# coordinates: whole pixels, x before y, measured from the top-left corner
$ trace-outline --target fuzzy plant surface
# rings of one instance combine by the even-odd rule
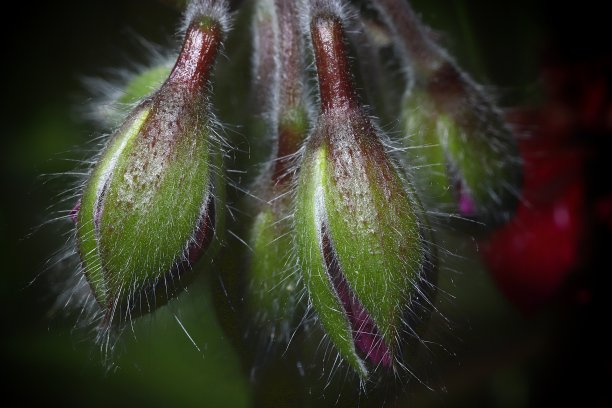
[[[253,77],[260,79],[258,86],[261,93],[258,98],[263,104],[261,115],[265,124],[263,137],[274,145],[271,158],[251,188],[255,195],[261,199],[254,203],[256,212],[249,236],[249,241],[253,250],[250,259],[249,277],[250,285],[249,296],[256,323],[264,334],[272,339],[281,338],[287,340],[295,330],[304,312],[300,305],[302,295],[300,274],[296,268],[293,250],[292,216],[293,210],[293,191],[296,180],[298,151],[308,134],[310,123],[310,97],[307,93],[306,78],[303,69],[305,62],[305,42],[301,35],[297,2],[275,1],[257,1],[253,24],[254,43],[257,50],[253,62]]]
[[[139,326],[144,319],[165,316],[181,307],[180,298],[188,298],[191,309],[201,307],[217,318],[257,390],[267,387],[267,369],[284,360],[300,371],[289,387],[326,389],[338,386],[327,373],[343,373],[353,393],[373,393],[387,386],[401,390],[421,378],[411,369],[429,347],[429,320],[446,320],[436,305],[442,272],[454,268],[438,255],[454,253],[444,245],[449,231],[469,240],[469,233],[442,219],[462,217],[491,229],[510,218],[520,196],[521,163],[515,138],[493,98],[442,48],[405,0],[253,0],[249,1],[193,0],[176,6],[183,11],[179,49],[151,66],[140,69],[96,111],[109,135],[93,160],[70,215],[74,225],[74,247],[80,261],[74,279],[84,287],[67,303],[86,312],[103,349],[119,349],[127,327]],[[393,115],[401,131],[386,132],[375,112]],[[380,78],[388,65],[391,59],[400,75]],[[197,291],[205,300],[189,295],[204,281],[209,289]],[[176,321],[199,352],[198,346],[175,313]]]
[[[406,1],[380,0],[374,5],[389,28],[391,38],[397,53],[409,66],[406,91],[403,98],[401,120],[404,132],[408,162],[416,169],[415,179],[427,204],[434,210],[482,220],[489,226],[502,224],[511,217],[519,200],[522,177],[522,168],[517,142],[501,111],[482,87],[477,84],[459,67],[448,53],[432,40],[431,36]]]
[[[109,139],[82,193],[82,197],[74,210],[78,248],[82,260],[83,272],[104,315],[103,324],[110,326],[114,319],[127,320],[130,316],[150,312],[171,297],[185,278],[184,274],[211,245],[220,221],[216,208],[221,207],[223,188],[220,184],[219,146],[214,139],[214,126],[207,100],[209,77],[221,43],[223,22],[214,9],[198,8],[195,3],[186,11],[187,27],[182,48],[174,66],[159,89],[140,100]],[[155,83],[164,67],[133,79],[123,99],[128,100],[146,92],[145,83]]]
[[[368,378],[368,366],[393,369],[400,365],[402,341],[408,334],[402,318],[413,309],[417,298],[423,297],[422,286],[433,282],[428,281],[427,270],[435,269],[436,265],[427,265],[427,224],[422,207],[411,186],[404,180],[386,151],[380,134],[366,114],[356,95],[347,56],[341,9],[315,2],[311,7],[310,27],[319,83],[321,105],[319,118],[303,154],[296,203],[296,230],[299,261],[313,307],[335,346],[362,378]]]

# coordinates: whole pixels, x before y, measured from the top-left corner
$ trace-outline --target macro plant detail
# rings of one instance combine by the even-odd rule
[[[433,41],[430,34],[405,2],[382,0],[374,3],[376,8],[390,29],[391,38],[397,52],[408,68],[407,87],[402,104],[402,123],[406,137],[408,161],[420,169],[415,178],[428,205],[443,211],[484,220],[488,224],[502,223],[509,219],[519,198],[521,181],[521,164],[517,143],[501,111],[494,104],[490,96],[464,72],[458,66],[445,50]]]
[[[72,215],[81,270],[97,306],[96,321],[106,340],[134,319],[150,313],[181,295],[197,276],[195,263],[219,268],[219,280],[238,282],[223,290],[247,328],[272,345],[301,348],[295,336],[313,337],[317,327],[336,367],[345,367],[363,390],[382,379],[401,382],[416,376],[410,368],[419,346],[425,345],[427,323],[436,312],[437,279],[443,268],[436,236],[450,225],[439,220],[445,217],[469,218],[492,228],[509,220],[519,199],[522,165],[514,135],[492,98],[438,45],[405,0],[367,0],[367,18],[359,0],[254,0],[246,3],[221,0],[192,0],[185,6],[181,48],[172,64],[166,61],[135,74],[107,109],[98,110],[105,126],[114,130],[92,166]],[[249,13],[250,67],[250,89],[232,89],[232,102],[243,107],[254,102],[236,132],[259,147],[246,160],[223,130],[223,108],[215,104],[214,92],[229,76],[214,75],[223,51],[233,33],[232,26],[242,12]],[[400,101],[380,111],[395,112],[402,132],[384,132],[362,84],[374,94],[385,94],[385,83],[369,77],[362,58],[382,58],[369,30],[355,37],[354,27],[365,27],[372,18],[390,44],[403,77],[395,86],[404,91]],[[232,334],[235,342],[245,342],[248,336]],[[319,370],[324,363],[315,360],[310,369]],[[232,233],[237,241],[222,239]]]
[[[381,136],[358,101],[349,67],[340,10],[320,2],[312,2],[310,14],[310,27],[319,83],[321,110],[317,123],[306,145],[300,168],[295,217],[299,262],[313,307],[331,340],[351,366],[365,379],[369,374],[366,365],[390,369],[401,363],[401,345],[412,329],[404,326],[404,315],[420,313],[414,308],[420,298],[424,305],[432,301],[425,296],[422,287],[436,283],[429,281],[426,271],[434,268],[426,253],[429,243],[426,238],[427,223],[424,219],[424,212],[412,188],[402,177],[385,150]]]
[[[265,124],[263,137],[274,143],[273,156],[252,187],[254,194],[261,199],[256,202],[256,214],[249,236],[253,252],[250,257],[250,298],[256,322],[272,339],[283,336],[286,340],[294,330],[301,317],[298,310],[301,296],[299,275],[294,265],[291,220],[296,156],[309,131],[309,97],[306,91],[303,69],[305,61],[305,50],[296,3],[279,0],[263,0],[257,2],[253,25],[255,48],[253,77],[258,79],[258,88],[261,93],[258,98],[262,103],[262,114]]]
[[[213,123],[207,100],[209,78],[223,35],[222,21],[209,10],[199,10],[194,2],[187,11],[188,24],[182,49],[170,74],[158,90],[138,103],[111,137],[88,181],[73,215],[76,225],[78,246],[83,266],[83,272],[100,307],[104,312],[104,325],[111,325],[114,319],[127,320],[130,316],[149,312],[168,299],[187,278],[184,274],[210,247],[220,222],[219,208],[223,192],[219,179],[219,147],[214,140]]]

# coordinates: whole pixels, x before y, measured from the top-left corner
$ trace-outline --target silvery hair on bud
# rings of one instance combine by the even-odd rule
[[[306,0],[306,4],[308,5],[311,17],[317,15],[325,14],[339,17],[341,20],[345,20],[346,16],[346,10],[345,3],[341,0]]]
[[[183,27],[183,31],[186,31],[191,22],[198,18],[207,17],[219,23],[221,28],[224,33],[228,32],[231,27],[230,24],[230,13],[227,0],[190,0],[184,12]]]
[[[336,17],[344,23],[351,18],[350,13],[345,1],[341,0],[303,0],[301,5],[303,9],[301,13],[302,19],[301,23],[306,32],[310,32],[310,25],[311,19],[315,16],[319,16],[323,15]]]

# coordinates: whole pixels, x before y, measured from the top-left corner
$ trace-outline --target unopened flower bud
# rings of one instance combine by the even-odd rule
[[[417,88],[405,98],[402,115],[402,121],[408,142],[407,154],[409,161],[415,168],[415,176],[428,206],[442,211],[480,219],[490,223],[497,223],[506,220],[516,204],[521,180],[520,163],[517,146],[510,129],[494,106],[474,84],[450,63],[445,69],[428,80],[421,91]]]
[[[219,148],[213,140],[212,121],[207,100],[209,79],[222,38],[222,28],[214,12],[206,14],[208,1],[192,2],[188,12],[189,23],[180,54],[169,76],[160,89],[137,106],[111,138],[84,188],[77,217],[77,237],[84,273],[109,325],[118,311],[133,315],[149,312],[172,296],[183,282],[184,275],[212,243],[222,212],[219,201],[223,189],[218,177],[220,157]]]
[[[501,112],[482,88],[475,83],[452,59],[446,51],[437,45],[429,30],[419,19],[407,1],[377,0],[375,6],[388,27],[397,51],[403,62],[409,86],[402,110],[404,128],[408,145],[408,155],[421,191],[428,205],[437,210],[479,218],[490,224],[502,222],[508,219],[517,204],[521,181],[521,162],[516,141]]]
[[[251,255],[249,273],[249,303],[255,315],[255,324],[262,329],[265,338],[289,340],[299,318],[300,280],[295,267],[295,257],[293,252],[292,213],[294,178],[294,157],[309,130],[309,119],[303,73],[304,49],[295,3],[282,0],[263,0],[257,3],[259,14],[264,14],[269,18],[262,20],[258,14],[255,21],[256,41],[260,51],[255,56],[255,66],[269,74],[254,77],[257,82],[267,79],[272,83],[257,83],[256,88],[268,87],[267,92],[260,95],[262,106],[269,108],[266,114],[266,130],[274,144],[273,156],[266,169],[258,179],[253,189],[255,194],[263,200],[257,203],[255,220],[249,238],[253,251]],[[267,63],[267,70],[262,67]]]
[[[372,369],[377,367],[393,372],[403,365],[403,345],[417,327],[409,327],[405,316],[421,314],[423,306],[430,302],[423,289],[430,277],[427,228],[423,210],[414,192],[385,150],[380,133],[364,111],[357,98],[344,43],[343,25],[336,11],[313,1],[310,27],[320,89],[321,113],[316,128],[308,141],[301,163],[295,214],[296,239],[299,261],[312,306],[332,344],[362,379],[366,379]]]

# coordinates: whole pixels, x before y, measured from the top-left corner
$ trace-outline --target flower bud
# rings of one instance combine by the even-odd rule
[[[307,143],[301,164],[295,214],[296,242],[300,266],[313,308],[329,338],[340,354],[364,380],[372,368],[379,367],[393,372],[403,365],[402,356],[408,333],[414,333],[415,327],[409,327],[405,316],[421,314],[422,306],[430,302],[423,290],[432,274],[430,269],[426,225],[423,210],[414,192],[386,152],[379,132],[364,111],[357,98],[345,48],[342,22],[334,11],[313,7],[310,27],[320,89],[321,113],[314,131]]]
[[[453,66],[449,64],[426,82],[422,90],[416,89],[405,98],[402,115],[402,122],[408,142],[407,154],[409,161],[415,168],[415,179],[429,207],[447,212],[480,219],[488,223],[502,222],[508,218],[516,204],[521,180],[519,155],[516,143],[510,130],[500,114],[473,83]]]
[[[264,338],[273,339],[281,338],[288,340],[292,330],[295,326],[297,305],[300,294],[298,288],[298,276],[293,263],[290,222],[287,218],[289,207],[286,199],[278,202],[272,203],[258,212],[250,232],[249,242],[253,251],[251,255],[249,269],[249,303],[255,315],[254,323],[264,330],[263,334]]]
[[[461,70],[444,49],[437,45],[429,29],[422,23],[406,1],[378,0],[375,6],[388,27],[397,51],[408,74],[407,81],[409,85],[402,112],[404,128],[408,143],[408,156],[416,171],[415,177],[428,205],[447,212],[480,218],[488,223],[497,223],[506,221],[514,210],[518,200],[521,181],[521,162],[516,141],[502,115],[486,92]]]
[[[288,341],[298,321],[299,302],[301,298],[299,276],[296,270],[293,249],[291,221],[294,179],[294,157],[309,129],[309,120],[303,74],[304,50],[295,3],[282,0],[263,0],[258,3],[258,13],[268,15],[268,21],[255,17],[256,36],[259,52],[256,56],[255,66],[269,74],[254,77],[259,82],[268,78],[272,83],[259,83],[256,88],[267,86],[268,92],[260,94],[261,105],[268,107],[266,129],[274,144],[274,154],[267,168],[259,178],[253,190],[263,200],[257,203],[255,222],[252,227],[249,240],[252,250],[249,273],[249,297],[251,309],[256,313],[255,324],[263,329],[264,336],[270,339],[281,338]],[[268,72],[261,68],[267,63]]]
[[[174,295],[184,280],[184,275],[211,244],[221,220],[220,195],[224,194],[219,178],[220,153],[213,136],[212,120],[207,101],[209,77],[221,42],[222,33],[221,24],[206,13],[193,12],[192,7],[182,49],[169,76],[160,89],[137,106],[112,136],[84,188],[77,217],[77,239],[84,272],[94,295],[105,315],[105,324],[111,324],[118,310],[132,316],[151,311]]]

